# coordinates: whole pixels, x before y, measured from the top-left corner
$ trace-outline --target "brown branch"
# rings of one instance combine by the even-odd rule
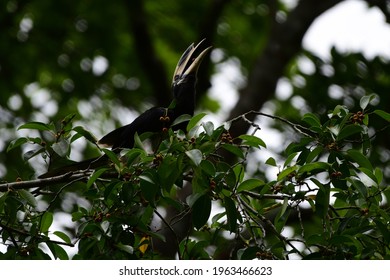
[[[244,194],[256,199],[271,199],[280,200],[284,200],[285,198],[292,199],[292,196],[288,195],[280,194],[282,195],[272,194],[259,194],[254,192],[248,191],[242,191],[242,194]]]
[[[87,179],[91,175],[92,171],[90,170],[83,172],[71,172],[61,175],[53,177],[41,179],[37,179],[28,181],[20,181],[16,182],[4,183],[0,184],[0,191],[5,192],[9,190],[16,190],[23,189],[38,188],[57,184],[62,183],[66,183],[71,182],[76,180]]]
[[[149,79],[149,83],[153,90],[153,95],[159,105],[168,105],[168,103],[171,98],[171,93],[168,76],[163,62],[157,52],[154,46],[154,42],[149,31],[148,20],[148,16],[144,9],[143,0],[132,0],[130,1],[125,1],[128,7],[129,17],[131,24],[131,29],[134,39],[135,49],[142,67]]]
[[[174,246],[178,253],[180,250],[179,249],[179,244],[180,242],[177,235],[176,234],[175,230],[172,227],[159,212],[155,208],[154,212],[161,220],[169,230],[174,238],[175,242]],[[180,254],[178,254],[180,260],[181,257]]]
[[[205,38],[212,45],[215,40],[217,28],[220,21],[221,16],[231,0],[214,0],[210,1],[208,6],[201,18],[200,27],[198,33],[197,42]],[[211,62],[210,59],[204,59],[201,66],[202,70],[198,72],[197,100],[201,100],[202,96],[206,94],[207,90],[210,88],[211,84],[209,80],[210,78],[210,71],[205,71],[210,69]]]

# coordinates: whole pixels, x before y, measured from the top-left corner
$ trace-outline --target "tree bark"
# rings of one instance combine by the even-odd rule
[[[130,1],[127,1],[128,8],[131,25],[131,30],[134,37],[135,49],[143,69],[149,78],[150,84],[153,90],[153,96],[156,100],[156,103],[162,106],[166,104],[169,105],[168,101],[172,99],[171,91],[171,87],[168,81],[169,81],[166,69],[163,62],[157,52],[154,46],[154,42],[148,28],[147,18],[148,17],[144,9],[143,2],[142,0],[134,0]]]

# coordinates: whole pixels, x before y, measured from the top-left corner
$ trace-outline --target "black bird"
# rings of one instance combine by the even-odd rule
[[[136,133],[140,135],[146,132],[162,132],[165,128],[169,128],[176,118],[182,115],[193,115],[195,107],[195,98],[196,92],[195,88],[197,79],[197,72],[202,60],[212,47],[207,45],[204,39],[195,46],[192,44],[188,47],[179,60],[174,73],[172,83],[173,100],[169,108],[159,107],[154,107],[146,111],[136,118],[132,123],[116,129],[106,135],[97,143],[106,147],[111,147],[115,152],[119,152],[123,148],[132,148],[134,145],[134,137]],[[39,176],[38,178],[46,178],[56,176],[77,170],[92,169],[108,164],[108,156],[103,156],[68,165],[64,167],[52,170]],[[173,128],[175,130],[181,129],[185,131],[186,123],[176,124]]]

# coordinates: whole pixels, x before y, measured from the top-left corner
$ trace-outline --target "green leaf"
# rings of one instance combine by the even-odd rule
[[[132,255],[134,253],[134,249],[133,247],[129,245],[125,245],[121,243],[119,243],[115,245],[118,249],[122,251]]]
[[[10,142],[10,143],[7,148],[7,152],[8,152],[13,149],[18,147],[28,142],[29,140],[29,139],[25,137],[21,137],[21,138],[16,139]]]
[[[57,236],[62,239],[62,240],[68,244],[72,244],[71,240],[68,235],[63,232],[59,231],[56,231],[52,233]]]
[[[203,122],[202,125],[204,127],[205,131],[208,136],[212,136],[212,135],[214,131],[214,124],[212,122],[208,121],[209,122]]]
[[[64,127],[64,128],[71,124],[76,115],[77,114],[70,114],[66,116],[65,116],[61,122],[62,127]]]
[[[377,185],[381,184],[381,183],[383,179],[383,173],[381,169],[377,167],[376,169],[375,167],[374,174],[376,178],[376,182],[379,184]]]
[[[366,108],[372,100],[376,98],[376,95],[374,94],[370,94],[372,95],[364,96],[360,99],[360,105],[361,109],[365,110]]]
[[[263,249],[259,247],[255,246],[251,246],[249,247],[245,247],[237,251],[237,256],[239,260],[253,260],[258,258],[258,253],[262,251]]]
[[[25,124],[24,124],[19,127],[18,126],[18,130],[25,129],[34,129],[44,131],[53,130],[54,128],[54,126],[53,125],[49,125],[39,122],[29,122]]]
[[[351,243],[353,243],[351,237],[347,235],[333,235],[329,240],[329,244],[336,245],[343,245]]]
[[[289,202],[288,198],[284,198],[283,203],[281,209],[276,216],[274,221],[275,227],[279,233],[280,232],[281,232],[286,222],[289,215],[290,211],[287,211],[289,205],[288,202]]]
[[[23,154],[23,158],[26,162],[27,161],[32,158],[40,154],[46,150],[44,148],[40,148],[40,149],[31,150],[26,152],[26,153]]]
[[[323,147],[321,146],[317,146],[317,147],[310,151],[310,152],[307,156],[306,161],[307,163],[311,162],[317,158],[322,152],[323,151]]]
[[[70,150],[70,145],[68,141],[64,139],[59,139],[61,140],[57,142],[52,145],[53,150],[61,157],[65,157],[69,154]]]
[[[360,125],[352,124],[351,125],[347,125],[341,129],[341,130],[338,134],[336,140],[340,140],[339,141],[348,137],[355,134],[361,133],[363,129]]]
[[[48,247],[52,253],[54,257],[54,258],[62,260],[69,260],[69,257],[66,251],[60,246],[59,245],[52,242],[46,242],[46,243]]]
[[[317,215],[324,219],[325,219],[328,213],[330,198],[330,188],[329,184],[323,184],[315,178],[311,178],[311,181],[315,183],[319,188],[316,195],[315,204],[316,208],[315,209]]]
[[[369,124],[369,115],[368,114],[364,114],[363,123],[364,125],[368,126]]]
[[[189,131],[193,128],[194,128],[197,123],[205,116],[206,116],[206,113],[200,113],[198,114],[193,117],[192,117],[187,126],[187,131]]]
[[[212,136],[211,136],[214,141],[218,141],[218,138],[219,140],[224,131],[226,131],[223,125],[222,125],[218,127],[214,130],[214,131]]]
[[[177,125],[182,123],[187,122],[191,120],[192,116],[188,114],[185,114],[181,115],[174,120],[171,126]]]
[[[266,148],[266,145],[264,141],[258,137],[253,135],[241,135],[237,138],[244,140],[242,144],[251,146],[252,147],[258,148],[262,147]]]
[[[284,167],[287,167],[299,153],[300,152],[292,152],[286,159],[284,165]],[[302,149],[301,147],[300,149]]]
[[[200,164],[201,169],[208,175],[211,176],[215,176],[216,170],[215,166],[214,165],[211,161],[207,160],[202,160]]]
[[[378,185],[379,185],[379,181],[378,183],[377,178],[372,170],[368,169],[364,167],[359,167],[360,172],[361,171],[368,177]]]
[[[357,189],[360,194],[361,194],[363,198],[366,198],[367,196],[367,188],[360,180],[350,179],[352,178],[347,178],[348,181],[351,182],[354,187],[355,185],[356,191]]]
[[[321,126],[321,124],[319,119],[315,114],[309,113],[305,113],[302,119],[302,120],[308,124],[312,127],[320,128]]]
[[[77,132],[77,133],[85,138],[92,143],[96,144],[97,140],[93,135],[92,133],[86,130],[82,127],[80,126],[78,126],[73,128],[73,130]],[[73,136],[71,142],[74,142],[72,141],[77,140],[73,138],[77,137],[77,134]]]
[[[227,218],[227,222],[228,228],[231,233],[234,232],[236,232],[237,226],[237,220],[239,215],[237,211],[236,206],[233,200],[229,197],[225,197],[224,200],[224,204],[226,211]]]
[[[376,114],[387,121],[388,122],[390,122],[390,113],[388,113],[382,110],[375,110],[374,113]]]
[[[323,244],[327,241],[324,239],[324,235],[320,234],[315,234],[308,236],[306,239],[307,244],[310,245],[314,245]]]
[[[282,180],[287,176],[298,169],[298,166],[294,166],[296,165],[289,167],[288,167],[282,171],[278,174],[277,179],[278,181]]]
[[[145,155],[145,151],[137,148],[135,148],[128,150],[122,150],[120,154],[122,158],[124,156],[126,159],[126,163],[128,166],[130,165],[138,158],[142,155]]]
[[[239,193],[243,191],[249,191],[255,188],[257,188],[265,185],[265,182],[259,179],[251,178],[253,179],[248,179],[239,184],[239,185],[237,188],[237,192]]]
[[[310,153],[310,150],[308,148],[304,147],[303,148],[302,146],[301,151],[298,156],[296,160],[296,164],[298,165],[302,165],[306,164],[307,158]]]
[[[193,149],[185,152],[186,154],[196,166],[199,166],[203,158],[202,152],[201,151],[197,149]]]
[[[140,150],[145,150],[145,148],[141,139],[137,132],[134,135],[134,147],[137,148],[142,149]]]
[[[280,211],[277,215],[276,217],[277,219],[281,217],[286,211],[288,206],[288,198],[284,198],[281,210]]]
[[[37,202],[34,196],[28,191],[24,189],[22,189],[18,191],[18,193],[23,199],[27,201],[27,203],[33,207],[35,207],[37,206]]]
[[[349,112],[348,108],[346,106],[342,105],[336,105],[336,106],[332,113],[330,117],[333,116],[345,117]]]
[[[8,194],[8,192],[2,193],[0,191],[0,212],[1,214],[4,210],[5,202],[7,198]]]
[[[211,210],[211,201],[210,197],[206,194],[202,194],[204,195],[198,195],[195,200],[192,204],[192,217],[193,225],[198,229],[199,229],[204,225],[206,224],[210,216]]]
[[[225,143],[221,145],[222,148],[235,155],[240,158],[244,158],[244,154],[241,149],[234,145]]]
[[[220,220],[224,217],[226,216],[226,212],[221,212],[223,213],[218,213],[213,216],[211,222],[212,223],[211,226],[214,227],[218,227],[220,224],[219,220]]]
[[[147,173],[139,176],[140,180],[140,187],[142,194],[142,195],[146,201],[148,201],[150,205],[155,206],[155,201],[156,195],[160,189],[158,184],[156,184],[152,173]]]
[[[116,153],[111,150],[107,149],[103,149],[101,150],[105,153],[104,154],[108,156],[111,161],[116,165],[114,166],[121,166],[121,163]]]
[[[73,212],[72,215],[71,213],[72,219],[73,222],[78,221],[84,217],[86,215],[80,211],[75,211],[77,212]]]
[[[192,208],[195,203],[199,198],[200,197],[205,194],[204,190],[203,192],[193,193],[186,198],[186,203]]]
[[[107,170],[109,170],[109,168],[102,168],[95,170],[92,175],[89,179],[86,186],[88,187],[86,188],[90,188],[101,175]]]
[[[312,163],[308,163],[299,168],[298,173],[302,174],[303,173],[318,173],[326,171],[328,171],[330,164],[325,162],[314,162]]]
[[[141,175],[138,177],[142,180],[140,181],[144,181],[154,185],[155,184],[156,184],[154,180],[154,179],[150,173],[149,174],[147,173],[142,175]]]
[[[366,168],[370,170],[373,170],[371,163],[366,156],[363,155],[360,151],[354,150],[348,150],[347,153],[350,158],[354,161],[359,164],[360,167],[362,167]]]
[[[388,225],[387,226],[381,222],[377,217],[374,221],[377,227],[380,231],[381,232],[384,239],[387,244],[390,244],[390,233]]]
[[[53,220],[53,213],[48,211],[47,211],[42,215],[40,225],[40,232],[47,234],[49,229],[52,224]]]
[[[158,168],[158,172],[157,173],[160,180],[159,180],[162,187],[169,191],[176,181],[181,174],[181,168],[180,168],[183,156],[184,155],[179,155],[181,156],[168,156],[164,157],[161,163]]]
[[[276,161],[273,157],[269,157],[266,161],[265,163],[271,166],[277,167],[277,165]]]
[[[235,176],[235,180],[237,183],[241,183],[244,177],[245,173],[244,166],[242,164],[238,164],[240,165],[237,165],[233,167],[233,171]]]

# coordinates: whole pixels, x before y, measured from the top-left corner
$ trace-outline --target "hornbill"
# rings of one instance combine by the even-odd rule
[[[173,100],[169,108],[158,107],[154,107],[146,111],[137,117],[132,123],[116,129],[106,135],[99,140],[98,144],[107,147],[111,147],[113,151],[118,153],[123,148],[132,148],[134,145],[134,137],[136,133],[139,135],[146,132],[162,132],[165,128],[169,128],[176,118],[185,114],[193,116],[195,107],[195,89],[197,78],[197,72],[202,60],[212,47],[207,45],[204,39],[195,46],[192,44],[188,47],[179,60],[174,73],[172,83]],[[92,169],[109,164],[108,156],[104,155],[99,157],[79,162],[60,168],[49,171],[37,178],[46,178],[55,176],[78,170]],[[174,130],[180,129],[185,130],[186,122],[172,126]]]

